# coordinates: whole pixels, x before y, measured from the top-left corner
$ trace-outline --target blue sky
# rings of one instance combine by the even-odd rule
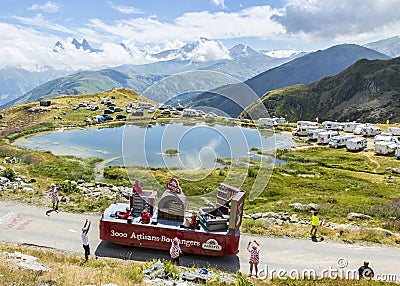
[[[397,13],[400,9],[400,1],[393,0],[240,0],[82,0],[1,0],[0,23],[0,32],[2,36],[0,43],[0,67],[9,66],[18,66],[34,68],[49,65],[59,68],[91,68],[103,66],[113,66],[125,63],[141,64],[151,61],[147,54],[167,49],[177,48],[188,42],[195,41],[201,37],[217,41],[209,44],[203,49],[211,49],[210,57],[221,56],[234,45],[240,43],[247,44],[257,50],[291,50],[310,51],[327,48],[333,45],[343,43],[354,43],[361,44],[398,35],[400,20]],[[72,37],[80,41],[85,37],[93,47],[101,49],[105,52],[101,55],[88,55],[84,51],[77,52],[69,49]],[[56,41],[61,41],[65,47],[65,55],[55,55],[50,52]],[[119,43],[124,43],[130,50],[130,54],[122,50]],[[70,62],[69,67],[65,64],[66,59]]]

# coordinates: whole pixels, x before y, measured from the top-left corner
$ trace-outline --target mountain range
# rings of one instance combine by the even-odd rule
[[[127,87],[142,93],[149,86],[168,75],[174,75],[198,70],[209,71],[208,81],[216,72],[233,77],[229,81],[238,81],[245,80],[261,72],[290,60],[303,54],[294,54],[289,58],[274,58],[252,49],[245,45],[237,45],[227,51],[226,58],[218,60],[205,60],[200,57],[198,49],[208,45],[215,45],[216,42],[202,38],[195,42],[183,45],[181,48],[150,55],[161,60],[150,64],[138,65],[124,65],[110,69],[95,71],[65,72],[57,74],[53,68],[54,76],[50,78],[43,75],[43,81],[38,83],[34,79],[14,77],[15,86],[10,86],[8,90],[3,89],[6,85],[0,86],[0,94],[4,95],[0,104],[1,109],[17,104],[34,101],[40,98],[49,98],[53,96],[63,94],[67,95],[72,94],[93,93],[119,87]],[[101,50],[92,48],[84,38],[81,44],[74,38],[71,43],[78,49],[82,49],[100,54]],[[53,48],[54,53],[61,52],[64,48],[62,42],[57,42]],[[6,75],[11,75],[8,68],[0,76],[4,75],[4,80],[0,77],[0,81],[6,81]],[[166,100],[171,97],[159,98],[153,99]],[[17,87],[21,86],[27,86],[23,89]],[[41,72],[36,74],[40,78]],[[221,85],[226,83],[221,81]],[[200,83],[200,87],[205,86]]]
[[[391,57],[396,57],[400,56],[400,36],[396,36],[390,38],[381,40],[374,42],[369,43],[364,45],[365,47],[376,50],[377,51],[387,55]]]
[[[388,56],[364,47],[352,44],[344,44],[331,47],[325,50],[313,52],[272,69],[266,71],[244,82],[258,97],[262,97],[266,92],[283,87],[299,84],[308,84],[329,76],[337,74],[353,64],[360,59],[388,59]],[[183,102],[183,106],[190,106],[195,108],[202,106],[221,107],[222,112],[233,117],[237,116],[242,112],[244,104],[249,104],[252,102],[243,102],[243,95],[236,91],[239,89],[237,85],[231,85],[215,89],[193,97]],[[230,94],[230,99],[220,94]],[[242,102],[240,106],[234,102]]]
[[[247,108],[245,113],[240,116],[249,116],[254,119],[266,116],[265,109],[272,116],[285,116],[288,121],[307,120],[314,120],[317,116],[320,121],[327,120],[373,122],[384,122],[388,121],[395,122],[400,122],[400,58],[385,60],[373,60],[361,59],[354,64],[337,75],[324,78],[314,83],[307,85],[298,85],[271,91]]]

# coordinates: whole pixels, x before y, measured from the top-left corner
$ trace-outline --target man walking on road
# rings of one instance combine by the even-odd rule
[[[90,249],[89,242],[88,234],[90,227],[91,223],[87,218],[85,222],[85,223],[82,229],[81,236],[83,244],[83,246],[85,253],[85,261],[87,261],[89,257],[90,253]]]
[[[59,202],[58,195],[56,186],[53,182],[51,185],[50,194],[51,192],[52,202],[52,207],[54,211],[58,212],[58,204]]]
[[[317,215],[318,215],[318,211],[314,211],[312,217],[312,227],[310,233],[313,241],[316,241],[316,236],[319,224],[319,219]]]

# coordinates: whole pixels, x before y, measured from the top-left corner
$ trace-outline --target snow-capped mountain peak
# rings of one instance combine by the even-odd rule
[[[263,55],[264,54],[271,57],[276,58],[289,58],[297,55],[303,52],[295,50],[270,50],[268,51],[263,51]]]

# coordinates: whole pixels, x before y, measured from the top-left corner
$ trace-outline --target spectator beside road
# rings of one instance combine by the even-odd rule
[[[175,264],[179,265],[179,258],[181,253],[182,253],[179,243],[179,240],[176,236],[172,241],[171,247],[170,250],[170,254],[172,261],[172,263],[177,263]]]
[[[318,215],[318,211],[314,211],[312,217],[312,225],[310,233],[312,238],[312,240],[316,240],[316,236],[319,224],[319,219],[317,215]]]
[[[87,218],[81,232],[81,237],[83,244],[84,251],[85,257],[85,261],[87,261],[90,255],[90,250],[88,234],[90,227],[91,223]]]
[[[258,274],[259,255],[260,251],[260,245],[255,239],[252,243],[251,240],[248,244],[247,249],[250,253],[250,257],[249,261],[250,267],[250,276],[252,276],[253,270],[253,266],[255,269],[255,275],[257,278]]]
[[[374,272],[370,266],[369,268],[369,262],[365,261],[364,261],[363,265],[359,267],[358,271],[359,275],[359,279],[365,278],[363,279],[369,279],[369,280],[373,278],[374,276]]]

